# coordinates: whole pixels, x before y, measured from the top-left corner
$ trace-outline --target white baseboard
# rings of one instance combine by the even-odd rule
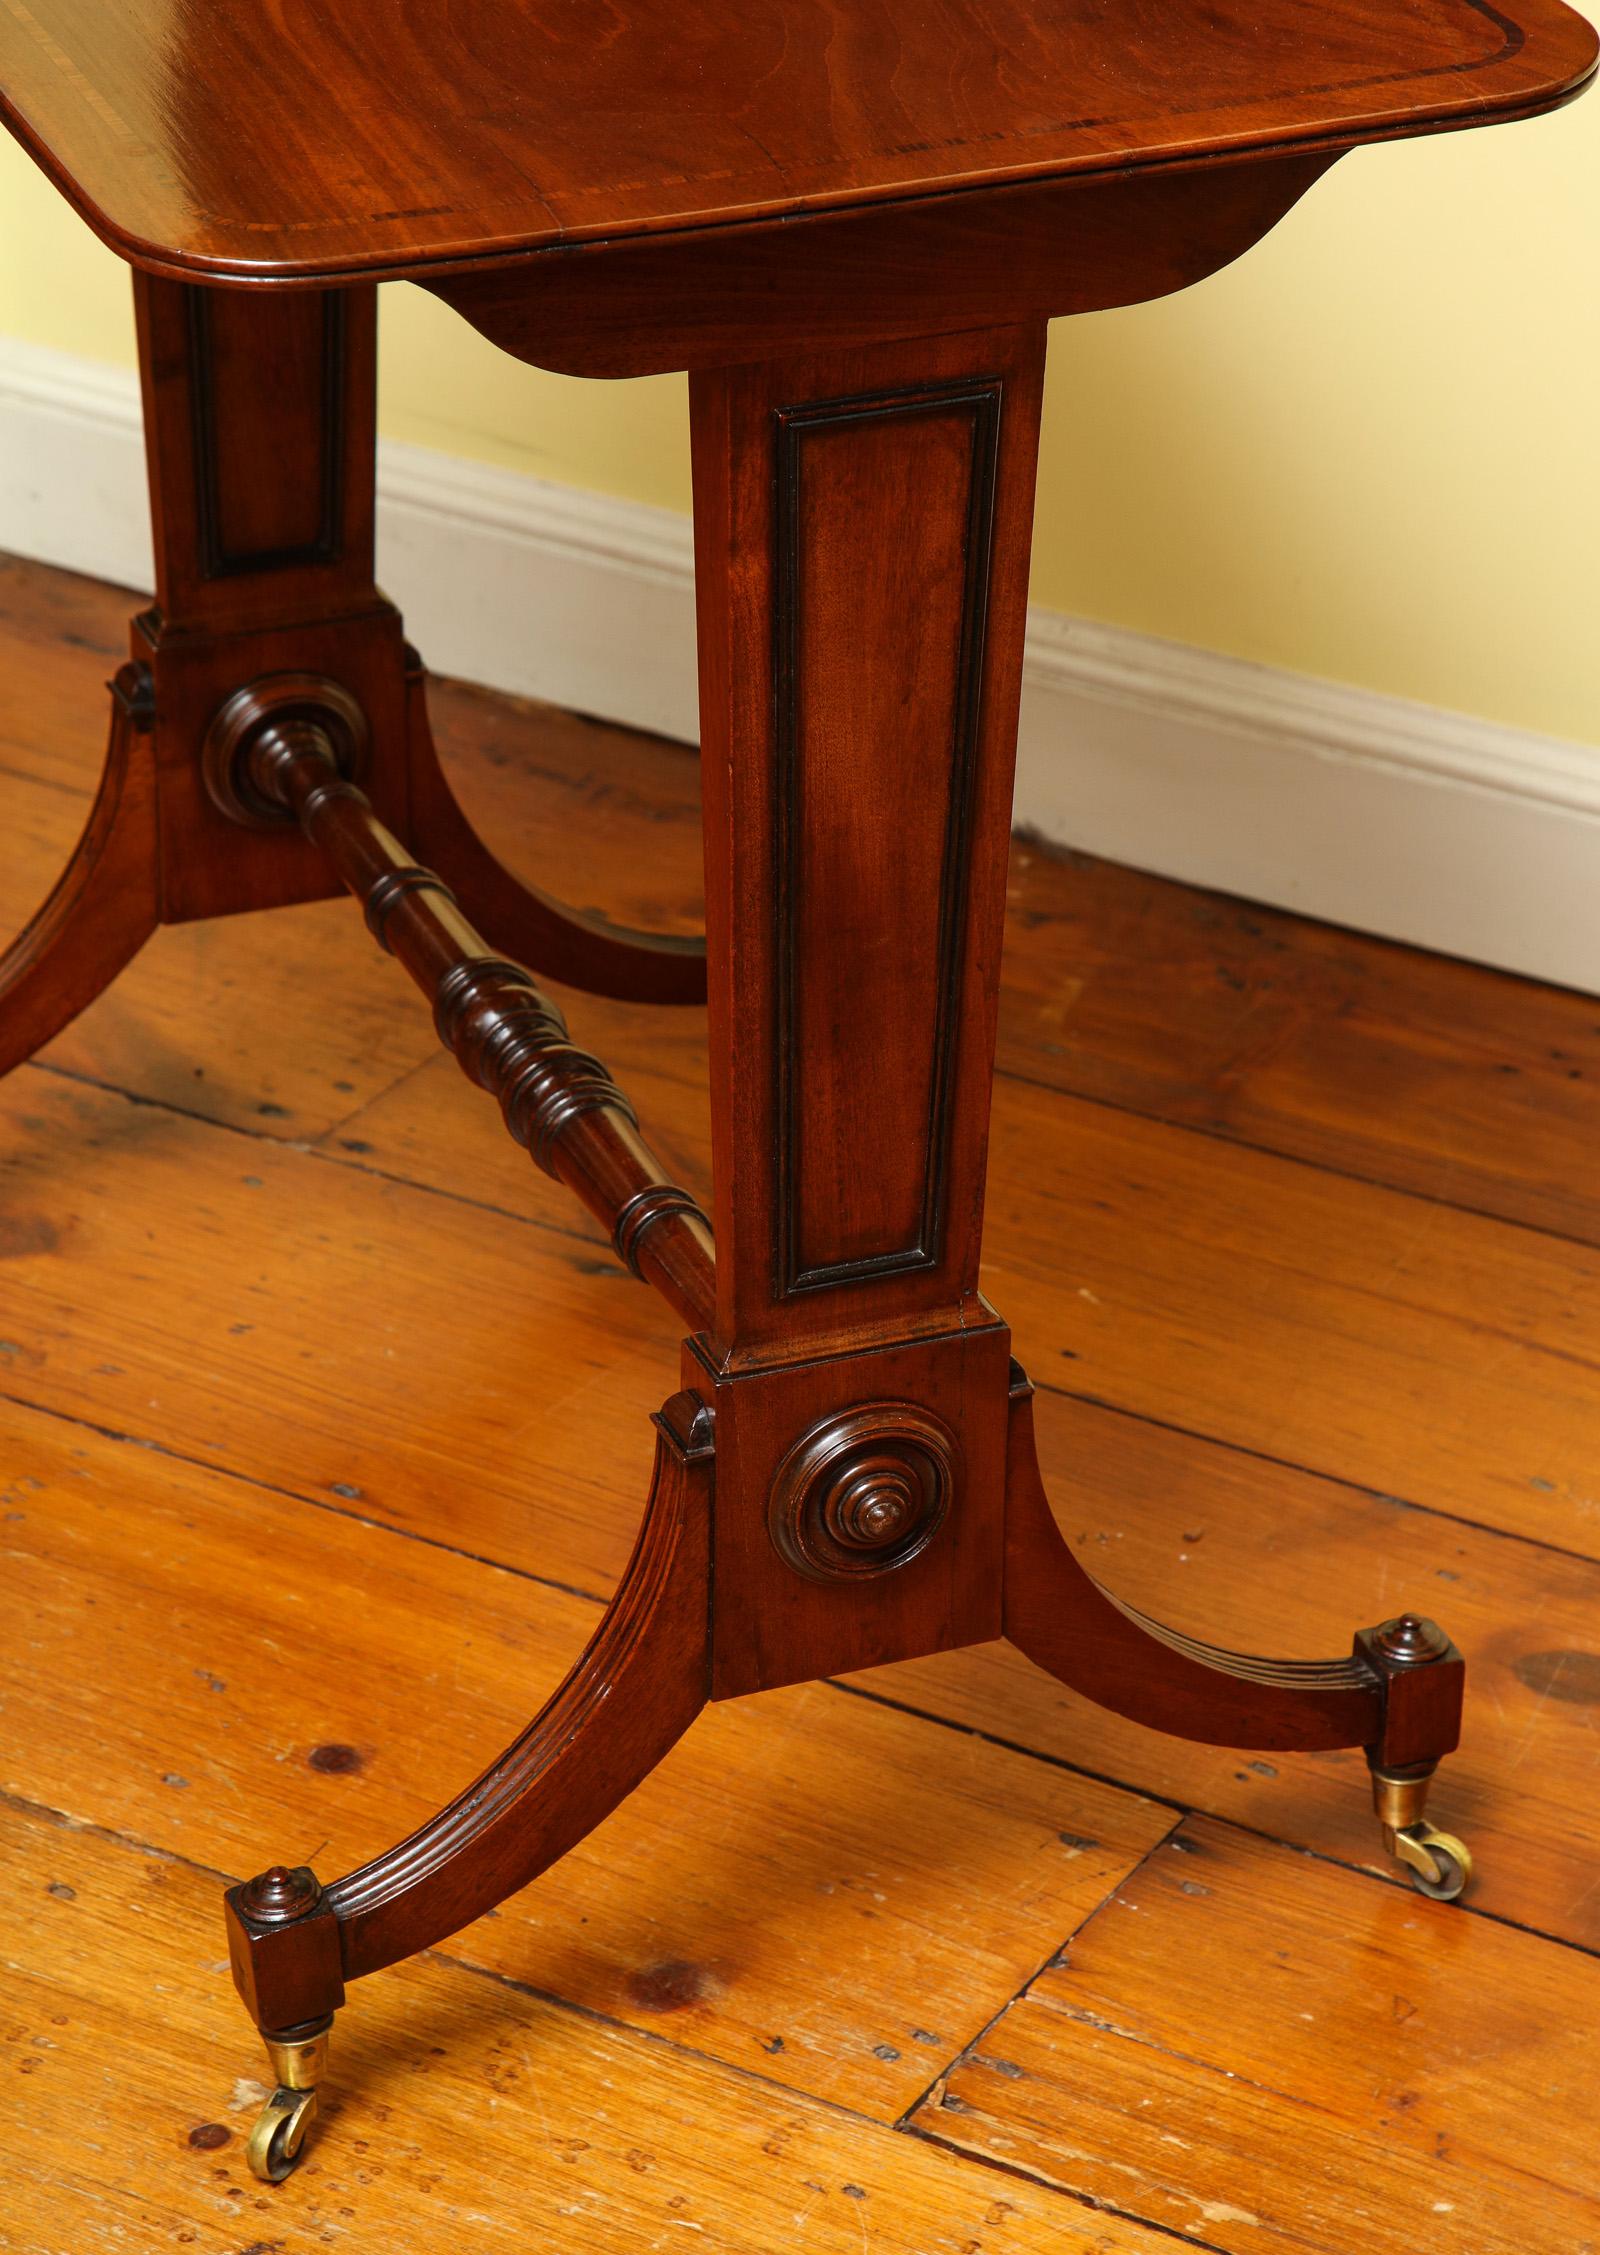
[[[1355,927],[1580,987],[1600,989],[1600,749],[1035,609],[1030,617],[1017,797],[1018,823],[1049,840]],[[380,574],[433,667],[689,741],[697,734],[691,530],[683,516],[388,442],[380,449]],[[128,372],[0,338],[0,547],[144,588],[151,574],[136,384]]]

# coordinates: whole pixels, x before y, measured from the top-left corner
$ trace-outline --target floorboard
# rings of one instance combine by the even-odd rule
[[[0,1856],[31,1880],[7,1929],[4,2058],[11,2090],[26,2097],[7,2117],[5,2231],[29,2255],[113,2255],[186,2245],[233,2255],[320,2255],[330,2249],[636,2255],[647,2249],[805,2250],[805,2255],[1039,2255],[1170,2255],[1170,2237],[1118,2219],[658,2040],[626,2032],[440,1956],[414,1961],[382,1982],[350,2024],[317,2149],[286,2192],[258,2186],[242,2165],[242,2146],[264,2090],[240,2057],[234,2008],[215,1959],[216,1876],[141,1848],[0,1806]]]
[[[580,1646],[625,1558],[650,1472],[648,1412],[673,1385],[676,1328],[506,1139],[344,902],[160,934],[121,983],[0,1094],[0,1818],[11,1911],[0,1956],[0,2135],[7,2157],[0,2244],[33,2255],[191,2244],[230,2255],[513,2247],[905,2250],[907,2255],[1155,2255],[1163,2247],[1572,2255],[1600,2246],[1586,2063],[1600,1944],[1600,1003],[1022,843],[1014,857],[986,1278],[1040,1387],[1041,1453],[1068,1539],[1128,1599],[1222,1642],[1314,1655],[1403,1603],[1437,1612],[1468,1650],[1473,1696],[1437,1807],[1478,1849],[1482,1877],[1458,1910],[1422,1903],[1381,1862],[1359,1756],[1261,1760],[1171,1742],[1098,1713],[998,1646],[769,1697],[705,1716],[652,1783],[546,1879],[430,1959],[362,1985],[341,2020],[328,2126],[292,2187],[268,2196],[241,2161],[262,2065],[221,1966],[220,1884],[279,1855],[344,1865],[429,1812],[520,1726]],[[461,794],[511,859],[614,915],[682,931],[698,913],[695,762],[679,747],[446,683],[436,713]],[[70,846],[97,771],[126,595],[20,562],[0,567],[0,891],[20,923]],[[674,1169],[704,1181],[703,1019],[573,999],[579,1036],[614,1064]],[[566,1376],[554,1386],[541,1341],[560,1329]]]
[[[1600,1966],[1481,1919],[1459,1918],[1441,1940],[1417,1899],[1200,1821],[1155,1853],[932,2094],[915,2124],[948,2148],[983,2154],[1030,2177],[1245,2255],[1290,2249],[1345,2255],[1354,2245],[1388,2255],[1430,2245],[1485,2255],[1591,2255],[1600,2234],[1600,2148],[1593,2135],[1591,2034],[1600,2005]]]

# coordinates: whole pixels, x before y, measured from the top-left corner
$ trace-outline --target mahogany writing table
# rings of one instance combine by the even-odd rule
[[[488,1772],[404,1844],[332,1883],[277,1865],[227,1897],[234,1974],[280,2081],[250,2145],[258,2174],[281,2179],[300,2155],[344,1984],[438,1942],[537,1876],[644,1778],[707,1701],[1006,1635],[1069,1686],[1154,1727],[1240,1748],[1366,1748],[1385,1836],[1426,1893],[1459,1894],[1469,1857],[1423,1819],[1428,1776],[1457,1740],[1463,1663],[1432,1622],[1402,1614],[1327,1663],[1255,1658],[1210,1648],[1128,1609],[1087,1574],[1056,1529],[1034,1458],[1029,1387],[976,1283],[1045,320],[1172,291],[1244,252],[1353,144],[1535,114],[1571,96],[1595,68],[1595,35],[1552,0],[615,0],[0,0],[0,84],[8,123],[135,275],[158,586],[115,681],[106,772],[81,845],[56,891],[0,964],[0,1070],[24,1060],[98,994],[159,924],[350,892],[431,1003],[438,1032],[540,1165],[575,1192],[688,1326],[679,1385],[657,1417],[656,1472],[631,1566],[591,1642],[554,1698]],[[403,276],[433,290],[514,355],[579,375],[691,370],[707,907],[703,948],[617,928],[512,880],[463,818],[434,756],[421,666],[373,579],[375,284]],[[535,973],[599,994],[710,1006],[715,1222],[662,1173],[606,1067],[574,1044]]]

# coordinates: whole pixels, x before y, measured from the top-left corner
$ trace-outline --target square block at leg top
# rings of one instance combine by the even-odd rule
[[[285,1921],[263,1921],[252,1916],[244,1901],[249,1886],[230,1888],[225,1900],[231,1970],[238,1993],[259,2029],[281,2031],[326,2018],[344,2002],[342,1951],[337,1917],[316,1890],[317,1909]],[[308,1870],[288,1874],[289,1880],[316,1883]]]
[[[715,1411],[713,1698],[722,1698],[991,1640],[1001,1634],[1010,1335],[997,1320],[985,1327],[769,1369],[718,1376],[696,1340],[685,1348],[685,1382],[711,1402]]]

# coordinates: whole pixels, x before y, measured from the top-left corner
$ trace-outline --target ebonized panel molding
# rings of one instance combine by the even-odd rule
[[[320,512],[317,532],[310,541],[258,551],[235,550],[228,545],[223,518],[217,413],[218,372],[214,342],[215,292],[202,287],[185,290],[188,343],[192,376],[194,468],[198,559],[204,578],[215,580],[336,563],[342,552],[347,330],[345,293],[329,290],[321,296],[321,390],[319,490]]]
[[[1002,391],[998,377],[818,401],[775,413],[775,516],[777,540],[773,628],[778,760],[773,897],[776,924],[778,1189],[777,1290],[781,1298],[937,1265],[942,1243],[946,1163],[952,1126],[953,1054],[961,985],[968,839],[978,746]],[[924,1182],[919,1230],[913,1240],[864,1256],[805,1264],[799,1248],[799,1175],[805,1119],[804,1062],[798,1038],[797,990],[803,973],[798,925],[800,798],[805,786],[801,748],[803,465],[806,438],[822,430],[963,412],[970,418],[971,442],[959,659],[949,745],[948,808],[942,860],[930,1102],[924,1128]]]

